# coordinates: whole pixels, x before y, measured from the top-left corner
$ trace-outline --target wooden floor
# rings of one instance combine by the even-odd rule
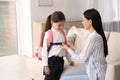
[[[35,80],[43,80],[43,78],[42,71],[43,73],[42,66],[42,62],[34,58],[32,58],[20,55],[9,55],[11,56],[0,57],[0,80],[32,80],[33,77],[34,79]]]

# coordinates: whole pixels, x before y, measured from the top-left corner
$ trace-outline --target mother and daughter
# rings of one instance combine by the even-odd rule
[[[66,40],[65,35],[63,28],[65,22],[65,18],[64,14],[60,11],[56,11],[52,14],[48,16],[46,23],[46,26],[42,33],[40,44],[42,45],[40,45],[42,48],[42,60],[44,65],[44,69],[45,79],[43,80],[59,80],[64,68],[64,62],[63,58],[65,55],[68,61],[69,61],[70,65],[74,65],[74,63],[75,62],[71,61],[71,57],[72,58],[82,63],[85,63],[86,65],[86,69],[88,76],[90,80],[105,80],[105,76],[107,67],[107,64],[106,59],[105,59],[108,54],[108,50],[107,43],[103,29],[102,24],[101,17],[99,13],[96,9],[87,9],[83,14],[82,19],[82,23],[85,29],[89,30],[91,33],[88,38],[85,45],[84,49],[80,51],[76,49],[71,45],[68,45]],[[49,30],[51,30],[53,36],[53,40],[50,44],[50,48],[48,45],[49,37]],[[49,51],[48,49],[49,47]]]

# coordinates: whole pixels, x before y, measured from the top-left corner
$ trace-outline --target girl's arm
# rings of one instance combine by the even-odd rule
[[[44,66],[48,66],[48,51],[47,50],[48,46],[47,48],[48,38],[48,33],[46,31],[43,41],[42,54],[42,58],[43,64]]]
[[[50,69],[48,65],[48,51],[47,50],[48,46],[47,48],[48,38],[48,33],[46,31],[43,41],[42,54],[42,58],[44,69],[45,74],[49,75],[50,73]]]

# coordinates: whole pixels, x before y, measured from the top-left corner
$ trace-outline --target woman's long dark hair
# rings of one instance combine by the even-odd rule
[[[85,18],[92,21],[92,25],[93,27],[96,31],[96,32],[102,36],[104,45],[104,52],[105,58],[108,54],[108,49],[107,42],[104,32],[102,24],[101,17],[99,13],[96,9],[89,9],[87,10],[83,13],[83,14]]]

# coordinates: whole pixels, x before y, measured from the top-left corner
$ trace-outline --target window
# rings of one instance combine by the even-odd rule
[[[15,1],[0,1],[0,56],[3,56],[13,54],[17,54],[17,38],[16,35],[17,37],[16,32],[16,18],[15,5]]]

